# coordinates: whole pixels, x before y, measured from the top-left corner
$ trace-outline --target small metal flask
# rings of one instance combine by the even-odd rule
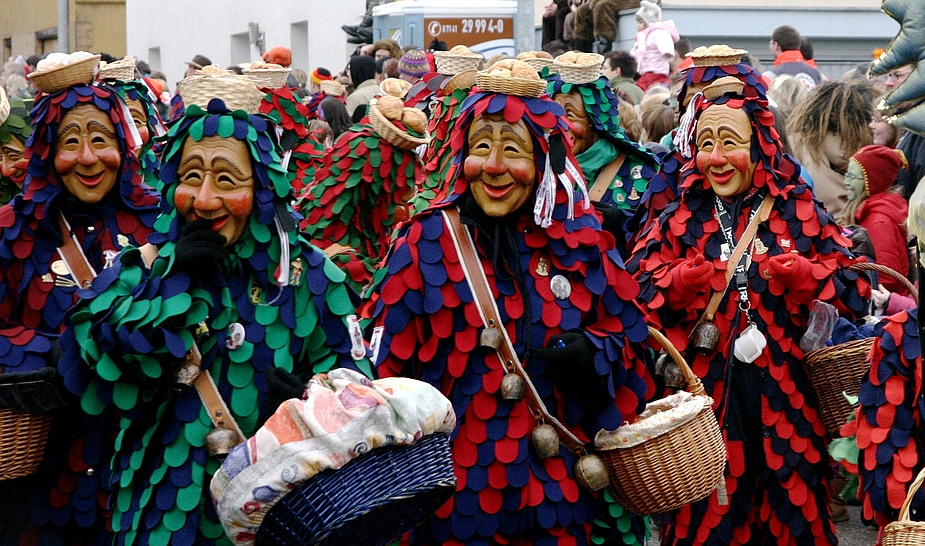
[[[223,427],[215,427],[206,436],[205,442],[209,456],[222,460],[226,457],[231,450],[241,442],[238,434],[235,430]]]
[[[690,341],[694,349],[703,354],[710,354],[715,351],[720,338],[720,334],[719,330],[712,322],[707,320],[697,325],[692,332]]]
[[[604,464],[601,458],[594,454],[585,454],[579,458],[574,467],[574,473],[577,481],[582,488],[589,492],[594,492],[604,488],[610,483],[609,477]]]
[[[540,423],[533,430],[531,436],[531,440],[538,458],[547,458],[559,455],[559,438],[554,428],[550,424]]]
[[[523,399],[525,388],[524,380],[519,375],[512,373],[508,373],[503,378],[500,387],[501,396],[503,400],[515,402]]]

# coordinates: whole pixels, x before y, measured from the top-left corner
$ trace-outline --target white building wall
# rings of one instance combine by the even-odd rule
[[[203,54],[220,66],[259,59],[259,50],[250,40],[249,23],[257,23],[265,36],[265,50],[280,45],[293,49],[293,67],[308,71],[321,65],[336,73],[343,68],[355,46],[346,43],[347,35],[339,28],[343,24],[357,24],[365,11],[366,0],[159,0],[155,2],[128,0],[126,4],[127,50],[129,54],[148,61],[152,69],[165,72],[172,91],[188,67],[184,63],[197,54]]]

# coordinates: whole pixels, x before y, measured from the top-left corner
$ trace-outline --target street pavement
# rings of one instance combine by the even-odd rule
[[[875,527],[865,526],[862,522],[860,516],[860,507],[852,506],[848,506],[850,518],[845,521],[837,523],[836,526],[840,546],[871,546],[877,543],[877,532]],[[659,546],[657,526],[652,526],[652,536],[646,546]]]

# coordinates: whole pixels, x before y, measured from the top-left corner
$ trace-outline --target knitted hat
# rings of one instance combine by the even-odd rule
[[[328,80],[332,80],[333,77],[328,69],[322,67],[318,67],[311,71],[310,78],[311,82],[315,84],[319,84],[323,81]]]
[[[903,151],[880,145],[869,145],[862,148],[851,157],[858,163],[865,176],[865,188],[869,197],[884,192],[895,184],[899,171],[909,166]]]
[[[268,63],[280,64],[283,67],[289,67],[291,63],[292,59],[291,51],[287,48],[281,46],[277,46],[267,51],[263,56],[263,60]]]
[[[640,3],[640,8],[636,13],[636,17],[643,20],[648,25],[661,21],[662,11],[660,7],[655,2],[647,0],[642,0]]]
[[[404,53],[399,62],[398,71],[402,74],[417,77],[422,77],[430,71],[429,65],[425,51],[418,49],[413,49]]]

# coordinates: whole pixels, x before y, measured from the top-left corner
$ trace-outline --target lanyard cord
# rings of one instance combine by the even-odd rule
[[[749,242],[749,247],[742,255],[736,267],[734,277],[737,290],[740,296],[739,308],[748,316],[750,309],[750,302],[748,292],[747,268],[750,266],[753,244]],[[714,215],[719,223],[728,248],[724,253],[730,252],[736,245],[733,221],[728,209],[719,196],[715,196]],[[760,208],[760,204],[763,197],[760,191],[756,200],[759,205],[752,208],[749,217],[750,223]]]

